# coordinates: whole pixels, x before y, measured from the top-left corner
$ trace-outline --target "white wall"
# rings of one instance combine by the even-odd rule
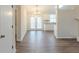
[[[21,6],[21,41],[23,39],[26,33],[27,29],[27,12],[25,6]]]
[[[78,34],[78,23],[75,21],[76,13],[78,13],[79,11],[76,12],[76,9],[66,9],[68,10],[63,9],[59,9],[57,15],[58,13],[57,18],[58,16],[57,21],[57,33],[56,37],[59,38],[76,38]]]
[[[75,13],[75,19],[77,26],[77,37],[79,37],[79,9],[79,5],[76,5],[75,8],[74,13],[75,11],[74,15]],[[78,20],[76,20],[77,18]]]
[[[17,41],[22,41],[27,31],[27,15],[25,6],[17,6],[17,14],[16,18],[17,22]]]
[[[16,30],[17,34],[16,32],[17,36],[17,40],[15,41],[20,41],[21,37],[20,39],[21,35],[21,14],[20,16],[21,12],[21,7],[20,6],[16,6],[16,27],[17,25],[16,29],[17,28]]]

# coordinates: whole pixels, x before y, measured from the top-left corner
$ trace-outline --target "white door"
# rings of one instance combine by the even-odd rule
[[[13,34],[12,29],[12,7],[9,5],[3,5],[5,6],[1,5],[0,6],[0,53],[5,53],[12,52],[12,37],[13,35],[12,32]]]
[[[31,17],[30,21],[31,27],[30,25],[31,30],[43,30],[42,17],[38,16],[33,16],[34,17]]]
[[[36,22],[37,21],[36,25],[37,23],[37,28],[38,30],[42,30],[43,29],[42,18],[41,17],[37,17],[37,18]]]
[[[35,17],[31,17],[30,22],[31,28],[30,26],[31,30],[35,30],[36,28],[36,21]]]

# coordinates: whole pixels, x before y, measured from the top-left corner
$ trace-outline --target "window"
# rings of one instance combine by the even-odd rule
[[[56,23],[56,15],[52,14],[50,16],[50,23]]]

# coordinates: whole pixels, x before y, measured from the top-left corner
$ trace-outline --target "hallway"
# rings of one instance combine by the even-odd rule
[[[78,41],[77,43],[75,39],[68,40],[64,39],[58,39],[60,40],[55,39],[53,32],[47,31],[49,32],[41,31],[29,31],[25,36],[23,41],[21,42],[17,42],[17,53],[57,53],[55,52],[61,53],[65,53],[63,52],[67,53],[72,52],[70,53],[75,52],[77,52],[78,54],[79,50],[79,46],[77,45],[79,45]]]
[[[30,33],[29,31],[22,42],[17,42],[17,52],[52,52],[52,48],[54,51],[55,46],[55,42],[54,35],[52,33],[54,32],[50,32],[36,31],[30,31]]]

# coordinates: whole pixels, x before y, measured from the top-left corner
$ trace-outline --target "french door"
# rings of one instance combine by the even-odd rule
[[[38,16],[32,16],[30,20],[30,26],[31,24],[30,29],[33,30],[43,30],[42,17]]]

